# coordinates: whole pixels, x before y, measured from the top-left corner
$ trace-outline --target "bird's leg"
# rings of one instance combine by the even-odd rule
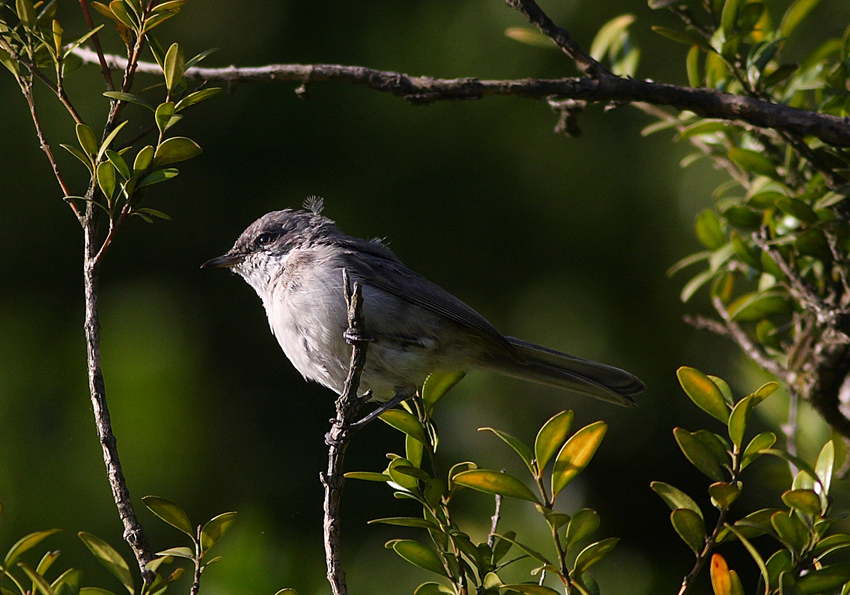
[[[416,391],[407,388],[398,389],[392,399],[379,405],[378,408],[368,414],[361,419],[348,426],[353,429],[357,429],[361,428],[385,412],[391,409],[400,403],[414,396]]]

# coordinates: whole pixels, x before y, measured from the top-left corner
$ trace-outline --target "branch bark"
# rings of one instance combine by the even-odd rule
[[[116,440],[111,427],[111,421],[106,399],[104,378],[102,369],[100,351],[100,327],[98,311],[99,279],[100,262],[98,258],[99,246],[96,221],[93,209],[88,209],[83,221],[84,239],[84,252],[85,330],[89,384],[91,399],[98,437],[101,444],[108,478],[118,512],[124,528],[123,537],[132,548],[143,577],[147,581],[151,573],[146,568],[146,564],[153,559],[143,527],[138,522],[126,483],[118,454]]]
[[[363,336],[364,326],[361,287],[356,281],[351,287],[347,273],[343,269],[343,277],[346,302],[348,306],[348,320],[349,326],[346,338],[352,346],[350,365],[343,392],[336,402],[337,415],[326,438],[329,447],[327,472],[320,475],[320,479],[325,488],[324,507],[324,538],[328,579],[334,595],[348,595],[345,573],[342,567],[340,553],[340,506],[341,492],[344,482],[344,456],[351,437],[353,423],[363,404],[368,400],[368,396],[362,397],[358,396],[361,374],[365,365],[368,340]]]
[[[187,80],[230,83],[249,82],[295,82],[306,84],[321,82],[342,82],[362,85],[403,98],[411,103],[423,105],[441,101],[483,98],[489,96],[512,96],[534,99],[545,99],[553,96],[595,103],[628,103],[641,102],[692,111],[704,117],[743,122],[754,126],[787,131],[802,136],[814,136],[833,146],[850,146],[850,117],[839,117],[807,111],[758,99],[729,94],[706,88],[692,88],[608,75],[596,79],[587,77],[579,78],[498,80],[482,80],[475,78],[442,79],[425,76],[413,77],[403,73],[377,70],[365,67],[328,64],[278,64],[258,67],[189,68],[184,75]],[[161,75],[161,68],[155,63],[139,62],[135,72]],[[97,53],[84,48],[76,48],[75,53],[85,62],[99,64]],[[127,59],[113,55],[105,55],[106,62],[111,69],[124,69]]]

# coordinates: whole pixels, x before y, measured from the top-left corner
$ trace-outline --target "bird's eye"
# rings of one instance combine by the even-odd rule
[[[276,237],[273,233],[268,232],[262,234],[258,236],[257,241],[257,246],[265,246],[273,242]]]

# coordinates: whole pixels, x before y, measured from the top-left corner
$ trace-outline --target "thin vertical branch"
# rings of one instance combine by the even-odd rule
[[[347,271],[343,270],[343,279],[346,302],[348,306],[348,330],[345,338],[352,346],[352,351],[348,375],[342,393],[336,402],[337,415],[326,438],[329,447],[327,472],[320,475],[320,479],[325,488],[324,507],[324,538],[328,579],[334,595],[348,595],[345,573],[342,567],[340,553],[340,507],[341,491],[344,483],[343,470],[344,457],[352,431],[352,425],[358,412],[368,398],[358,396],[361,374],[365,365],[368,342],[363,333],[364,327],[361,287],[357,282],[350,286]]]
[[[118,455],[116,439],[112,430],[110,416],[106,401],[105,386],[100,353],[100,327],[98,311],[99,279],[100,261],[95,257],[98,253],[97,224],[93,209],[89,203],[83,223],[85,247],[84,251],[85,330],[90,394],[98,435],[102,448],[108,478],[121,521],[124,526],[124,538],[132,548],[143,577],[148,580],[150,573],[144,566],[153,559],[143,527],[138,522],[126,483]]]
[[[110,68],[108,67],[99,39],[97,32],[90,38],[95,49],[101,69],[101,72],[108,90],[114,91],[114,85]],[[92,19],[87,0],[79,0],[81,9],[88,28],[94,30],[94,23]]]

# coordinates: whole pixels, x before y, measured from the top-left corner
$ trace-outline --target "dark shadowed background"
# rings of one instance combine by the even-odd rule
[[[603,515],[599,537],[620,536],[621,544],[594,572],[606,593],[673,593],[693,560],[668,523],[669,510],[648,487],[658,479],[703,496],[708,482],[678,453],[672,427],[723,429],[689,402],[676,384],[675,368],[687,364],[727,378],[739,395],[768,380],[743,361],[731,344],[686,326],[683,313],[708,311],[701,298],[683,306],[677,297],[687,277],[666,278],[667,267],[697,248],[692,222],[723,178],[704,160],[681,170],[688,146],[672,143],[670,133],[640,136],[649,119],[633,108],[591,106],[581,117],[582,137],[568,138],[552,133],[557,117],[544,102],[502,97],[417,107],[367,88],[328,83],[311,85],[305,98],[296,97],[294,84],[238,85],[194,109],[172,132],[198,140],[205,153],[181,166],[178,178],[151,191],[148,206],[168,212],[172,222],[131,220],[108,255],[102,274],[103,355],[109,402],[127,480],[156,550],[183,544],[180,534],[145,511],[138,497],[152,493],[182,504],[196,524],[228,509],[240,512],[237,524],[218,547],[225,560],[205,573],[203,592],[214,594],[270,594],[287,585],[304,594],[327,592],[321,538],[321,485],[332,398],[328,390],[304,382],[276,346],[257,295],[237,277],[198,265],[223,253],[250,222],[269,210],[299,206],[309,194],[326,198],[326,214],[352,235],[384,238],[405,263],[468,302],[507,334],[627,368],[649,385],[636,410],[627,410],[478,372],[467,377],[437,410],[445,468],[461,460],[522,472],[505,445],[476,428],[492,425],[529,441],[543,421],[563,408],[576,408],[576,428],[602,418],[611,426],[596,458],[560,502],[567,512],[589,505]],[[86,565],[86,582],[119,591],[121,585],[99,569],[74,535],[82,529],[104,538],[129,557],[107,483],[88,399],[82,327],[81,230],[62,198],[35,137],[24,100],[5,70],[0,76],[0,380],[0,551],[27,532],[57,527],[65,531],[51,540],[67,564]],[[522,17],[497,0],[325,2],[235,2],[207,0],[188,4],[181,15],[160,28],[159,39],[184,44],[188,56],[218,46],[206,66],[302,62],[355,64],[418,75],[491,78],[555,77],[576,74],[563,54],[518,44],[503,35],[505,28],[526,25]],[[421,537],[416,531],[365,524],[370,518],[416,513],[410,503],[394,500],[386,486],[349,481],[343,499],[344,560],[352,593],[407,593],[429,577],[382,547],[390,537]],[[544,2],[543,7],[586,48],[602,23],[626,11],[638,16],[631,30],[644,51],[638,76],[684,84],[685,48],[655,35],[648,28],[667,17],[651,14],[644,0]],[[346,468],[381,471],[387,452],[403,452],[399,435],[378,421],[354,437]],[[806,26],[813,43],[842,33],[850,9],[837,0],[823,2]],[[509,502],[502,512],[526,542],[546,549],[545,529],[530,505]],[[479,493],[462,498],[462,523],[477,541],[485,538],[493,502]],[[73,142],[70,120],[45,93],[39,94],[52,143]],[[759,498],[778,501],[788,471],[766,461]],[[77,193],[84,193],[84,169],[67,154],[58,157]],[[817,447],[828,434],[805,416],[804,454]],[[102,85],[96,68],[86,67],[69,90],[73,99],[88,85]],[[85,119],[102,126],[106,103],[80,104]],[[764,423],[775,428],[782,420],[784,397],[775,397]],[[62,2],[59,14],[70,24],[82,31],[76,3]],[[119,49],[111,32],[102,36],[111,52]],[[137,89],[157,82],[140,75]],[[754,586],[755,574],[743,572],[745,584]]]

